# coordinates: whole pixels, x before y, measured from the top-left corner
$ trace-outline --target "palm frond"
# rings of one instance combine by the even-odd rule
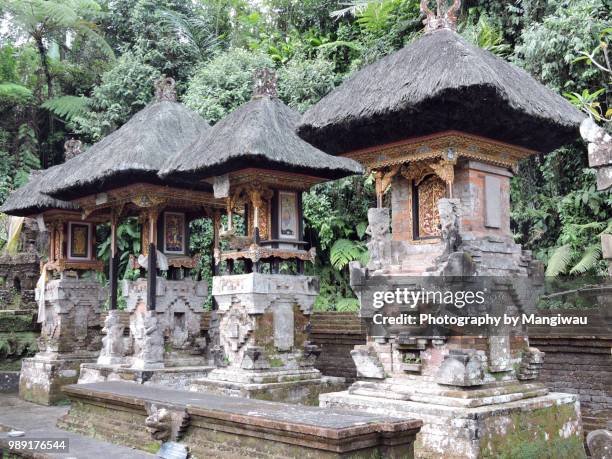
[[[553,253],[548,261],[546,272],[546,276],[555,277],[566,272],[568,268],[572,258],[572,252],[571,247],[568,243],[555,249]]]
[[[355,0],[348,3],[341,4],[346,7],[344,8],[330,12],[330,17],[337,20],[345,16],[351,16],[355,17],[366,9],[371,0]]]
[[[570,274],[581,274],[586,272],[596,267],[601,256],[601,244],[593,244],[586,249],[579,262],[570,270]]]

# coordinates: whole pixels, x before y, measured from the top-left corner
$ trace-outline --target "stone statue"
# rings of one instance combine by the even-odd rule
[[[133,367],[138,369],[163,367],[164,343],[163,332],[156,315],[155,311],[146,311],[142,317],[137,320],[135,338],[138,355],[137,355]]]
[[[256,97],[260,96],[277,97],[277,77],[274,71],[267,67],[261,69],[257,69],[254,73],[254,85],[253,96]]]
[[[599,126],[592,120],[592,119],[588,118],[581,123],[580,132],[583,139],[589,143],[588,147],[589,165],[597,170],[597,186],[599,190],[605,190],[612,187],[612,136]]]
[[[111,310],[106,317],[102,331],[104,335],[102,339],[102,348],[97,363],[100,364],[117,364],[122,363],[122,359],[125,355],[125,348],[123,335],[125,326],[121,322],[118,310]]]
[[[391,236],[389,232],[390,220],[389,208],[372,208],[368,210],[368,226],[365,231],[371,238],[367,245],[370,256],[370,260],[368,264],[368,269],[373,270],[379,270],[389,266],[391,263]]]
[[[65,159],[67,161],[75,157],[81,153],[82,143],[81,141],[73,138],[71,138],[64,143]]]
[[[440,220],[442,240],[445,246],[444,253],[443,255],[447,256],[456,251],[460,243],[459,224],[459,207],[460,201],[457,199],[451,199],[443,198],[438,201],[438,208]]]
[[[155,89],[155,98],[157,102],[165,101],[176,102],[177,99],[175,86],[176,86],[175,80],[173,78],[163,76],[154,83]]]
[[[154,440],[165,442],[168,441],[178,441],[184,434],[190,422],[189,416],[185,409],[160,407],[154,404],[146,404],[145,409],[149,415],[145,420],[145,425],[147,430],[151,435]]]
[[[146,428],[154,440],[163,441],[167,441],[170,439],[172,431],[172,417],[169,411],[164,408],[156,410],[146,418],[145,423]]]

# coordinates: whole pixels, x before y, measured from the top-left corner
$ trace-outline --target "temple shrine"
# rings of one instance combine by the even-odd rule
[[[351,284],[361,302],[360,315],[367,323],[367,343],[351,351],[360,377],[347,391],[321,395],[320,405],[421,418],[425,422],[416,444],[417,457],[466,457],[497,456],[512,449],[511,434],[528,426],[536,431],[540,413],[555,423],[554,434],[568,441],[582,434],[578,399],[570,394],[550,393],[546,387],[535,382],[544,354],[529,346],[525,329],[508,327],[489,334],[466,335],[411,332],[407,329],[377,327],[374,323],[373,291],[377,290],[418,289],[424,285],[451,287],[454,280],[474,276],[490,280],[488,294],[496,296],[496,311],[515,313],[529,309],[543,272],[541,264],[514,242],[510,229],[509,186],[518,161],[538,152],[546,153],[574,139],[583,116],[566,100],[544,87],[528,74],[488,52],[471,45],[454,31],[459,2],[447,6],[440,0],[434,13],[425,0],[420,5],[426,16],[424,35],[408,46],[360,70],[305,113],[298,130],[300,136],[327,152],[355,159],[376,176],[377,208],[369,209],[370,261],[364,268],[355,261],[351,266]],[[421,313],[427,307],[441,307],[439,303],[419,305]],[[535,434],[533,441],[551,441]],[[492,314],[494,304],[485,305]]]
[[[44,404],[53,404],[66,399],[61,390],[62,385],[77,382],[81,363],[94,362],[101,347],[100,320],[106,298],[106,290],[91,274],[102,271],[104,263],[96,258],[95,245],[96,225],[104,221],[98,218],[83,219],[79,207],[73,203],[52,198],[40,191],[44,186],[55,181],[64,165],[53,167],[41,173],[32,174],[27,184],[12,193],[2,207],[2,211],[17,217],[29,217],[38,227],[38,231],[46,235],[48,250],[47,257],[40,260],[40,279],[32,281],[36,286],[36,300],[38,304],[38,320],[41,324],[41,335],[38,340],[38,353],[32,358],[24,359],[20,376],[20,396],[26,400]],[[80,142],[69,140],[65,144],[66,152],[74,157],[80,153]],[[65,165],[74,164],[77,158],[66,161]]]
[[[110,227],[109,312],[104,320],[102,348],[96,362],[82,366],[79,381],[103,381],[110,377],[144,382],[150,379],[160,378],[181,384],[186,375],[203,374],[209,369],[208,338],[202,328],[203,305],[208,295],[207,282],[187,275],[198,265],[199,257],[189,252],[189,223],[192,219],[210,216],[214,205],[210,187],[162,183],[156,174],[166,158],[188,144],[209,127],[199,116],[175,101],[174,81],[166,78],[157,82],[155,100],[119,129],[97,143],[75,159],[79,164],[69,161],[60,167],[61,176],[50,182],[44,191],[55,197],[70,200],[80,208],[83,218],[107,222]],[[129,258],[128,267],[135,274],[129,279],[124,279],[119,284],[118,273],[120,254],[117,245],[117,229],[120,222],[128,218],[137,219],[140,229],[141,253]],[[125,312],[117,310],[119,294],[126,303]]]
[[[225,202],[228,227],[218,233],[227,246],[215,249],[215,263],[224,263],[226,274],[214,275],[212,293],[218,305],[219,323],[219,345],[226,365],[210,372],[207,377],[192,384],[191,389],[230,395],[316,404],[318,394],[341,386],[341,381],[325,378],[312,366],[320,350],[308,341],[308,326],[313,304],[318,292],[318,278],[304,275],[304,262],[314,261],[315,252],[303,239],[303,215],[301,193],[317,183],[361,172],[361,166],[353,160],[328,155],[306,143],[294,133],[300,115],[282,103],[276,96],[276,76],[266,68],[257,74],[252,99],[220,121],[198,140],[169,160],[160,173],[163,178],[202,181],[212,184],[215,197]],[[238,235],[232,225],[232,214],[241,211],[245,222],[246,235]],[[244,274],[234,274],[233,269],[237,262],[243,263]]]

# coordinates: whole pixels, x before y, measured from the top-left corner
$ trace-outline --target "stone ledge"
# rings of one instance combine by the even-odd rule
[[[219,451],[226,451],[226,443],[215,444],[215,440],[230,441],[238,449],[239,457],[295,458],[318,457],[372,457],[376,454],[391,458],[411,458],[413,454],[412,442],[423,423],[418,419],[399,419],[387,416],[331,410],[272,402],[173,390],[155,386],[143,386],[119,382],[100,383],[68,386],[64,390],[73,402],[70,412],[60,420],[59,425],[71,428],[78,421],[92,424],[81,428],[108,440],[121,438],[120,432],[114,432],[115,423],[104,421],[106,415],[112,418],[111,413],[128,410],[136,415],[131,417],[133,435],[139,436],[145,429],[144,425],[137,421],[146,415],[145,406],[151,404],[185,410],[191,419],[182,443],[203,455],[209,455]],[[97,411],[97,416],[83,416],[91,410]],[[249,451],[239,445],[244,441],[248,445]],[[125,425],[121,424],[118,428],[124,429]]]
[[[357,410],[400,417],[418,417],[424,421],[415,445],[415,457],[423,459],[444,458],[462,459],[482,457],[541,457],[552,448],[563,447],[568,453],[567,457],[584,457],[580,411],[580,406],[575,395],[559,393],[550,393],[546,395],[517,401],[473,408],[444,406],[412,401],[396,400],[340,392],[320,395],[321,406],[328,408]],[[536,449],[542,456],[525,455],[520,452]]]

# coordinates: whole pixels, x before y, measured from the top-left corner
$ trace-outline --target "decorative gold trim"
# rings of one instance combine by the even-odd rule
[[[446,132],[424,137],[409,139],[398,142],[350,152],[342,155],[358,161],[371,170],[376,170],[405,163],[431,159],[447,159],[448,148],[454,149],[455,157],[459,156],[513,169],[518,161],[535,154],[535,151],[478,136],[455,131]]]
[[[254,262],[257,262],[263,259],[276,258],[286,260],[298,260],[314,262],[316,257],[316,250],[313,248],[308,251],[302,250],[291,250],[258,246],[253,243],[248,249],[237,251],[225,251],[221,252],[215,251],[215,259],[218,263],[222,261],[229,260],[249,259]]]
[[[251,187],[254,182],[274,188],[281,188],[302,191],[307,190],[315,184],[325,181],[324,179],[308,175],[282,171],[260,169],[258,168],[248,168],[242,170],[236,171],[229,174],[231,187]],[[212,178],[204,180],[211,183]]]

